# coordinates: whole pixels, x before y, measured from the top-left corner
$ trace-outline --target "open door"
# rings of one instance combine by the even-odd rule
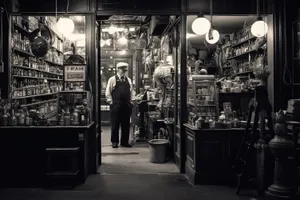
[[[183,47],[186,48],[186,38],[181,36],[186,35],[186,17],[181,16],[179,25],[177,25],[175,34],[176,40],[176,47],[175,58],[176,62],[175,69],[175,85],[176,83],[175,92],[175,119],[174,134],[175,132],[174,141],[174,157],[175,163],[179,169],[181,174],[185,172],[185,137],[184,133],[183,124],[185,120],[184,107],[183,103],[185,99],[184,93],[186,92],[182,86],[185,78],[186,79],[185,73],[181,71],[184,65],[181,60],[185,61],[187,60],[181,58],[186,55],[185,53],[185,48],[182,52]]]
[[[96,38],[95,47],[95,56],[96,54],[95,62],[96,82],[95,87],[96,85],[96,96],[97,106],[96,106],[98,111],[100,110],[101,100],[101,83],[100,64],[99,66],[100,60],[100,27],[98,23],[96,21],[95,24],[95,34]],[[96,161],[97,169],[99,165],[101,165],[101,141],[101,112],[97,112],[97,118],[98,122],[96,140],[97,150],[96,157]]]

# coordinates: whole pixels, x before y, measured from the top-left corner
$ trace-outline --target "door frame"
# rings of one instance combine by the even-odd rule
[[[186,19],[187,15],[179,12],[173,11],[175,12],[162,12],[164,11],[158,12],[145,13],[137,12],[122,12],[121,14],[115,11],[111,11],[113,12],[97,12],[96,15],[96,19],[98,22],[97,18],[101,19],[106,16],[115,15],[160,15],[164,16],[168,15],[169,16],[174,15],[179,16],[181,17],[181,21],[179,24],[180,28],[180,40],[181,46],[180,44],[181,50],[180,48],[181,55],[177,55],[180,56],[180,72],[181,70],[180,78],[180,82],[183,83],[187,83],[186,70],[186,33]],[[177,131],[173,134],[175,139],[175,133],[179,131],[180,139],[180,161],[177,165],[180,171],[180,173],[184,173],[185,171],[185,160],[186,156],[185,141],[185,131],[183,124],[187,121],[186,100],[186,91],[185,89],[180,91],[181,100],[181,104],[175,110],[176,113],[180,112],[180,124],[175,124],[174,129]],[[101,54],[97,56],[99,56],[99,63],[101,63]],[[99,43],[99,52],[101,52],[101,47]],[[100,34],[101,32],[101,25],[100,27]],[[176,91],[177,89],[178,88],[176,84]],[[177,104],[179,102],[176,102],[176,106]],[[180,87],[183,88],[185,87]]]

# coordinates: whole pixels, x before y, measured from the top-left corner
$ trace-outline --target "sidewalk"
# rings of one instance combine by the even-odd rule
[[[193,186],[189,184],[183,175],[148,175],[144,174],[130,175],[101,175],[97,174],[89,177],[85,185],[80,186],[73,190],[55,190],[33,189],[0,189],[0,199],[3,200],[249,200],[251,197],[239,196],[235,195],[235,188],[230,188],[222,186]]]

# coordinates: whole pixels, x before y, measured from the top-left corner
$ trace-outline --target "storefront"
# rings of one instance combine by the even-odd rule
[[[16,155],[19,159],[8,162],[1,171],[9,176],[15,172],[21,157],[28,165],[25,169],[31,170],[24,182],[31,176],[41,177],[46,170],[44,163],[36,160],[47,160],[47,148],[73,148],[80,147],[79,171],[82,183],[89,173],[95,173],[101,162],[101,125],[109,123],[103,90],[101,70],[100,64],[114,65],[119,61],[131,62],[134,67],[129,70],[137,91],[147,85],[152,89],[159,86],[147,83],[146,78],[151,79],[155,68],[169,64],[173,67],[171,71],[173,86],[165,89],[169,94],[164,93],[164,100],[168,99],[170,106],[162,107],[158,113],[148,114],[144,126],[149,128],[148,132],[157,133],[152,127],[161,120],[172,136],[171,144],[174,161],[182,173],[186,173],[192,182],[206,184],[226,184],[234,180],[234,175],[229,168],[234,162],[244,130],[241,122],[246,120],[245,114],[249,101],[254,94],[250,91],[254,84],[248,82],[256,77],[249,66],[261,55],[267,56],[267,64],[271,73],[268,80],[268,89],[270,102],[275,111],[285,107],[287,99],[291,98],[291,87],[281,82],[285,70],[284,65],[285,61],[283,44],[289,41],[283,35],[284,9],[283,4],[276,1],[261,1],[259,12],[269,27],[267,35],[260,48],[264,45],[262,53],[256,53],[256,37],[252,36],[249,28],[256,19],[257,11],[256,1],[246,1],[242,4],[237,0],[219,1],[215,0],[211,8],[209,0],[163,1],[122,1],[116,0],[100,1],[70,1],[68,6],[64,2],[48,1],[48,6],[27,7],[28,1],[19,1],[19,5],[12,5],[12,12],[9,16],[8,53],[6,63],[7,68],[1,75],[9,80],[7,84],[2,84],[2,97],[10,103],[17,102],[20,112],[10,108],[11,119],[24,117],[25,122],[12,120],[0,126],[1,134],[5,134],[2,152],[10,146],[14,152],[3,157],[7,160]],[[109,28],[107,24],[99,23],[108,17],[121,15],[126,16],[151,16],[150,24],[155,22],[164,26],[158,35],[159,44],[155,48],[153,42],[146,43],[146,47],[139,47],[134,53],[132,61],[123,56],[110,60],[110,54],[103,60],[103,51],[111,51],[101,44],[102,29]],[[219,31],[220,39],[226,38],[223,44],[210,45],[203,36],[198,37],[193,32],[192,24],[200,11],[209,19],[212,13],[214,28]],[[49,39],[51,56],[40,63],[35,59],[38,55],[28,48],[30,38],[25,35],[41,26],[28,26],[26,20],[42,26],[41,36]],[[61,16],[68,11],[74,23],[77,38],[67,39],[60,39],[59,31],[53,30],[57,25],[49,23],[56,14]],[[140,71],[149,55],[154,62],[165,61],[154,67],[150,74],[141,75]],[[33,126],[30,119],[26,122],[25,118],[33,118],[27,113],[26,108],[44,113],[38,120],[32,120]],[[72,115],[84,115],[82,123],[80,118],[72,124],[68,119]],[[22,138],[22,144],[12,146],[14,138]],[[76,104],[87,111],[73,112]],[[232,115],[229,120],[218,121],[219,118],[228,118],[228,109]],[[205,69],[210,76],[198,76]],[[45,109],[50,109],[52,116],[46,116],[49,112]],[[222,57],[218,52],[223,52],[222,60],[215,57]],[[7,115],[8,111],[5,107],[3,115]],[[219,176],[218,180],[214,179],[215,173]],[[40,183],[42,178],[32,182]],[[151,42],[155,38],[150,34]],[[38,85],[44,88],[36,90]],[[143,54],[148,49],[148,56]],[[230,105],[227,110],[223,105]],[[56,117],[53,121],[46,119]],[[227,50],[226,44],[232,48]],[[48,135],[43,138],[40,134]],[[15,177],[20,176],[20,172]],[[152,47],[148,48],[149,43]]]

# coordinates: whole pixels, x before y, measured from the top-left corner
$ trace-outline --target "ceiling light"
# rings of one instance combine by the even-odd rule
[[[128,40],[125,36],[123,36],[119,38],[118,42],[123,45],[127,44]]]
[[[264,22],[262,18],[263,17],[258,17],[256,22],[253,23],[251,27],[251,33],[256,37],[262,37],[266,35],[268,31],[268,27],[267,23]]]
[[[211,29],[205,36],[206,41],[211,44],[214,44],[218,42],[220,37],[220,35],[218,31],[213,29]]]
[[[210,29],[211,28],[211,24],[209,20],[205,18],[203,14],[199,14],[197,18],[193,21],[192,25],[192,29],[195,34],[199,35],[203,35],[207,33]]]
[[[102,47],[104,47],[106,43],[106,41],[102,39],[101,38],[100,45]]]
[[[135,31],[135,29],[136,28],[132,27],[130,28],[129,29],[130,33],[131,32]]]
[[[105,42],[106,45],[109,46],[111,45],[111,39],[107,39]]]
[[[111,25],[108,29],[108,33],[112,35],[113,34],[117,31],[117,28],[115,26]]]
[[[110,55],[110,59],[113,59],[112,55],[111,57]]]
[[[69,18],[65,17],[61,17],[58,21],[56,26],[57,26],[58,31],[64,35],[68,35],[72,33],[74,30],[75,25],[74,24],[73,20]]]

